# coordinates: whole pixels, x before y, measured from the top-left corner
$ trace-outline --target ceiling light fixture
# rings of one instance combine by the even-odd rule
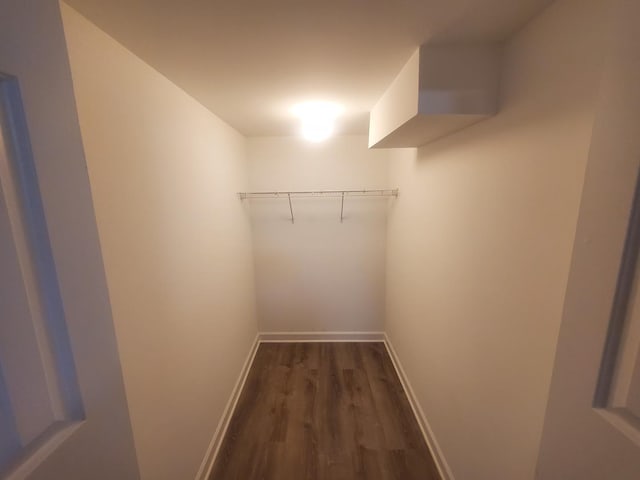
[[[292,110],[293,114],[301,119],[302,124],[300,132],[305,139],[312,142],[320,142],[325,140],[331,136],[335,130],[335,122],[338,116],[342,115],[343,109],[340,105],[329,102],[319,102],[307,102],[296,105]]]
[[[302,126],[300,131],[302,136],[307,140],[313,142],[320,142],[329,138],[334,133],[334,126],[332,121],[326,121],[303,121]]]

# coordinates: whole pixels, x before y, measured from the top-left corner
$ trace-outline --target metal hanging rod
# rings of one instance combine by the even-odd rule
[[[328,190],[306,191],[272,191],[250,192],[239,192],[238,194],[241,200],[250,199],[283,198],[287,197],[291,216],[291,222],[295,223],[293,208],[291,199],[295,197],[302,198],[318,197],[341,198],[341,204],[340,221],[342,222],[344,218],[344,197],[398,197],[398,188],[395,189],[375,189],[353,190]]]
[[[241,199],[264,198],[301,197],[331,197],[354,196],[398,196],[398,189],[368,189],[363,190],[329,190],[307,191],[271,191],[249,192],[241,192],[238,194]]]

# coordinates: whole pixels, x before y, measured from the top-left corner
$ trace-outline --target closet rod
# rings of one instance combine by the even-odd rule
[[[306,191],[273,191],[251,192],[239,192],[238,194],[241,200],[249,199],[272,198],[287,198],[291,217],[291,223],[295,223],[294,213],[292,203],[292,197],[314,197],[318,198],[323,197],[334,197],[341,198],[340,221],[342,223],[344,219],[344,201],[345,197],[363,197],[367,196],[386,197],[398,197],[398,188],[394,189],[374,189],[352,190],[328,190]]]
[[[306,191],[268,191],[246,192],[239,192],[238,194],[241,199],[261,198],[300,197],[333,197],[356,196],[389,196],[398,197],[398,188],[394,189],[375,189],[353,190],[328,190]]]

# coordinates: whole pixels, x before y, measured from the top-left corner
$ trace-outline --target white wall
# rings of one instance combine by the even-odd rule
[[[70,8],[62,6],[80,122],[120,352],[135,441],[142,478],[152,480],[194,479],[244,360],[257,333],[249,219],[235,193],[246,187],[245,139],[201,105]]]
[[[390,164],[390,183],[398,185],[402,194],[390,211],[388,236],[386,328],[454,476],[457,480],[533,479],[560,320],[604,54],[606,0],[565,0],[554,3],[506,44],[500,113],[495,117],[416,150],[397,150]]]
[[[284,198],[245,201],[251,211],[257,298],[260,331],[286,331],[382,331],[384,312],[386,213],[389,200],[377,198],[345,199],[344,222],[340,223],[340,199],[293,199],[295,223],[291,224],[288,200]],[[295,137],[277,137],[249,138],[248,143],[250,186],[255,191],[387,188],[388,152],[367,150],[367,136],[341,136],[317,145]]]

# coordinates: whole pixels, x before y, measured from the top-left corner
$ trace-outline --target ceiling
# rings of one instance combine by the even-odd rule
[[[209,0],[65,0],[73,7],[228,123],[247,136],[295,134],[297,125],[290,108],[299,101],[326,100],[340,103],[346,108],[339,125],[339,133],[367,133],[369,111],[416,48],[424,42],[480,41],[493,42],[504,40],[553,0],[232,0],[224,2]]]

